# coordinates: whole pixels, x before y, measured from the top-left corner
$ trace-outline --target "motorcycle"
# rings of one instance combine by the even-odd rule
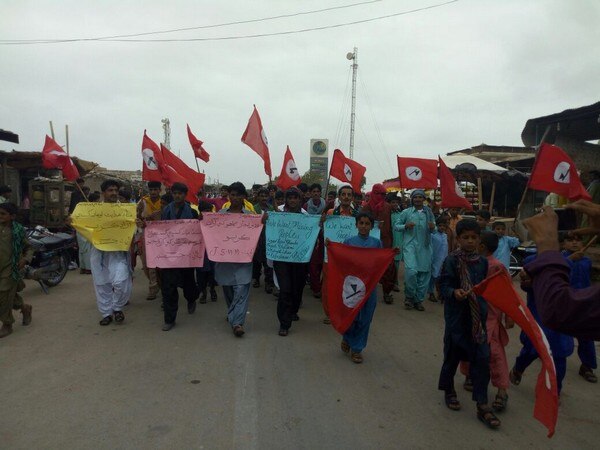
[[[38,281],[43,291],[48,295],[48,287],[52,287],[58,285],[64,278],[68,270],[76,244],[75,236],[65,233],[58,232],[54,233],[41,226],[26,229],[26,237],[34,250],[34,255],[31,263],[24,268],[24,278]]]
[[[537,254],[537,248],[534,242],[525,242],[520,245],[512,250],[510,258],[510,267],[509,272],[512,277],[516,277],[523,268],[523,261],[529,256]]]

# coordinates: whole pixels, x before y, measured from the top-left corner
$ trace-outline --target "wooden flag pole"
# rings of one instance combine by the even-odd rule
[[[69,131],[68,124],[65,124],[66,142],[66,151],[68,156],[70,156],[69,147]]]
[[[593,245],[596,241],[598,237],[598,235],[594,235],[588,242],[585,246],[581,251],[582,253],[588,250],[589,247]]]
[[[522,197],[518,206],[517,212],[515,218],[515,222],[519,220],[519,217],[526,198],[526,196],[528,192],[528,184],[527,184],[523,193]],[[544,133],[540,142],[536,147],[536,159],[537,157],[537,153],[539,149],[539,148],[544,142],[548,135],[552,125],[548,125]],[[534,162],[534,168],[535,166],[535,160]]]
[[[50,130],[52,139],[54,140],[55,138],[54,130],[52,121],[49,121]]]
[[[482,181],[481,177],[479,177],[477,178],[478,198],[478,206],[481,211],[483,208],[483,194]]]
[[[493,207],[495,198],[496,184],[495,180],[492,185],[492,189],[490,198],[489,211],[490,215],[492,215],[493,211]]]

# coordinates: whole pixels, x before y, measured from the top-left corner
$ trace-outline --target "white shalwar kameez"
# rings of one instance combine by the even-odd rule
[[[102,251],[92,247],[90,256],[91,268],[97,300],[97,305],[102,317],[110,316],[117,311],[121,311],[129,300],[132,290],[131,264],[129,258],[129,253],[125,251]]]

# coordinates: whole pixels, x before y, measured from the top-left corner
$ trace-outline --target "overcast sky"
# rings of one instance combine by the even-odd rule
[[[446,6],[364,24],[307,33],[253,39],[174,43],[88,42],[16,46],[0,45],[0,127],[20,134],[20,145],[0,141],[0,150],[41,150],[52,119],[59,144],[64,144],[64,124],[69,124],[71,154],[112,169],[141,170],[141,141],[144,128],[157,143],[163,139],[161,118],[171,119],[171,146],[190,166],[196,167],[184,128],[187,122],[211,155],[210,163],[199,162],[208,176],[226,183],[240,180],[247,184],[267,181],[259,157],[239,141],[255,103],[268,136],[274,175],[279,174],[286,145],[290,146],[301,174],[309,168],[309,139],[329,138],[331,151],[338,147],[347,153],[349,145],[349,87],[350,63],[345,54],[358,46],[357,120],[355,159],[367,166],[368,185],[397,175],[395,155],[430,157],[483,143],[494,145],[522,145],[520,134],[527,119],[593,103],[600,97],[600,1],[461,0]],[[0,39],[47,39],[92,37],[190,27],[273,16],[355,3],[361,0],[84,1],[1,1]],[[343,23],[434,5],[444,0],[384,0],[377,3],[315,14],[242,25],[150,36],[146,38],[214,37],[276,32]]]

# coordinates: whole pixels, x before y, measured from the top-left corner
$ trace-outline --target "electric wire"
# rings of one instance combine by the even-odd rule
[[[377,21],[424,11],[448,5],[460,1],[458,0],[451,0],[449,1],[428,6],[375,17],[330,25],[293,30],[282,31],[278,32],[218,37],[192,38],[147,39],[123,39],[119,38],[115,39],[81,38],[68,40],[28,41],[18,41],[12,42],[0,41],[0,45],[29,45],[70,43],[81,42],[124,42],[143,43],[160,42],[164,43],[177,42],[197,42],[220,41],[250,39],[286,35],[290,35],[344,27]]]

